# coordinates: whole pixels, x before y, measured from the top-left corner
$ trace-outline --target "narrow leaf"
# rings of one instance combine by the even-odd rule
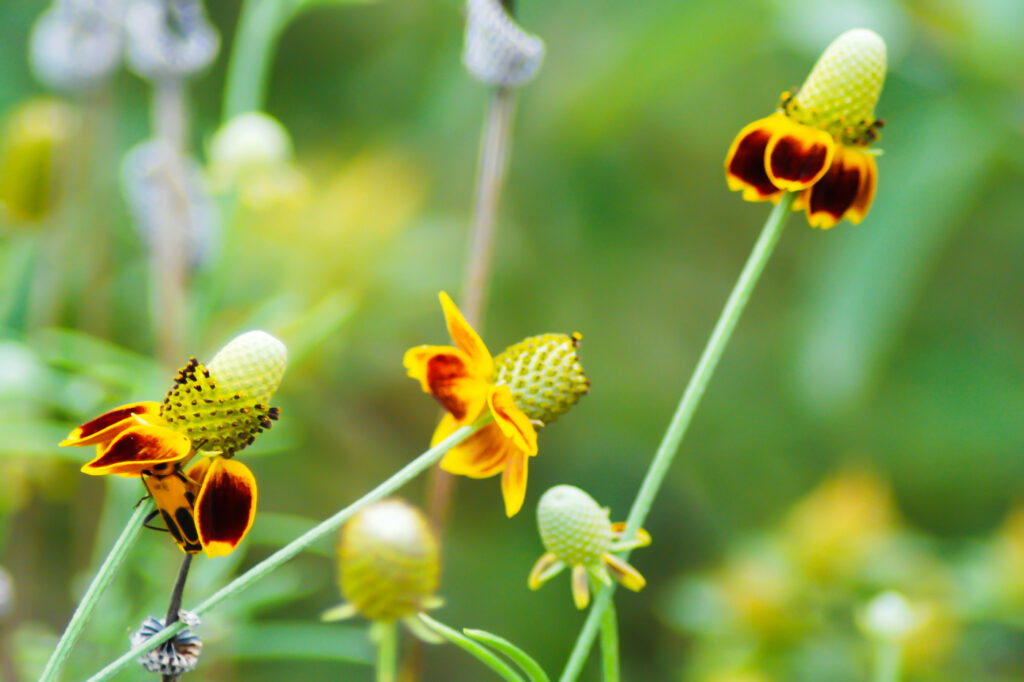
[[[507,640],[486,631],[465,628],[463,632],[469,637],[487,644],[510,658],[528,675],[530,682],[549,682],[549,678],[539,664],[530,656]]]
[[[524,682],[523,678],[508,665],[488,650],[462,634],[423,614],[419,614],[419,618],[429,627],[450,642],[461,648],[475,657],[498,674],[505,680],[509,682]]]

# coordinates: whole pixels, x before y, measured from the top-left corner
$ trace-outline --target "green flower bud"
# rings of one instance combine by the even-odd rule
[[[599,506],[587,493],[576,487],[568,485],[558,485],[545,492],[538,504],[538,524],[542,542],[546,550],[568,565],[578,565],[589,566],[601,563],[603,555],[610,551],[613,540],[612,526],[608,517],[608,510]]]
[[[386,499],[364,509],[351,518],[343,527],[338,552],[340,568],[339,581],[343,597],[366,619],[378,621],[392,621],[419,613],[432,605],[440,571],[438,543],[425,518],[416,508],[399,499]]]
[[[552,422],[574,405],[589,389],[589,382],[578,359],[577,350],[582,337],[578,334],[546,334],[526,339],[508,348],[495,358],[497,385],[506,385],[510,388],[515,404],[532,420],[538,420],[546,424]]]

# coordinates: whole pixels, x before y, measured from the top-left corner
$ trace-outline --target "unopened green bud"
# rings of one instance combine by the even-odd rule
[[[589,392],[589,382],[579,361],[577,350],[582,337],[578,334],[546,334],[526,339],[508,348],[495,358],[497,376],[496,384],[509,386],[515,403],[529,418],[546,424],[552,422],[579,401],[580,397]]]
[[[366,619],[379,621],[391,621],[416,614],[433,605],[440,569],[438,543],[425,518],[416,508],[399,499],[387,499],[369,506],[352,517],[343,527],[338,552],[340,567],[339,583],[343,596]]]
[[[538,524],[542,542],[546,550],[554,554],[567,565],[590,565],[599,564],[603,555],[609,551],[613,542],[612,526],[608,517],[608,510],[599,506],[587,493],[576,487],[568,485],[558,485],[545,492],[538,504]]]

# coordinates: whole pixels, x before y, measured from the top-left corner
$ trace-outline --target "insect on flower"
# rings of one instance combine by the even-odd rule
[[[60,446],[97,446],[97,456],[81,468],[89,475],[139,476],[157,506],[158,512],[182,551],[193,553],[203,550],[209,557],[229,554],[245,536],[254,521],[257,500],[255,479],[248,467],[232,458],[280,416],[277,408],[266,405],[284,375],[287,353],[283,343],[265,332],[252,331],[235,338],[217,353],[207,367],[194,358],[178,372],[174,384],[163,402],[139,402],[118,407],[74,429]],[[186,470],[186,464],[197,454],[200,460]]]

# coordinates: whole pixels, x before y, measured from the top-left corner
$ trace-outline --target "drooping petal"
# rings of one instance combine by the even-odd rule
[[[590,590],[589,591],[588,573],[586,569],[583,565],[578,565],[573,567],[571,585],[574,602],[577,608],[581,610],[586,608],[589,602]]]
[[[649,546],[652,541],[650,534],[642,528],[637,531],[636,535],[631,541],[623,542],[622,537],[625,531],[627,523],[623,522],[616,522],[612,524],[612,537],[616,544],[615,551],[620,551],[624,549],[630,549]]]
[[[865,174],[860,184],[857,195],[846,215],[854,224],[858,224],[866,215],[873,201],[877,184],[877,167],[874,155],[854,151],[850,151],[851,154],[857,154],[861,156]]]
[[[743,128],[733,141],[725,163],[727,182],[730,190],[737,191],[743,190],[743,200],[750,201],[778,200],[783,192],[773,184],[766,171],[765,159],[767,146],[778,126],[776,118],[779,114],[755,121]]]
[[[439,295],[445,317],[448,330],[453,341],[471,360],[476,375],[488,380],[492,377],[494,370],[493,359],[485,344],[475,330],[470,326],[447,293],[442,291]]]
[[[507,516],[512,517],[521,510],[525,497],[527,482],[528,458],[525,454],[512,450],[506,460],[506,464],[502,476],[501,485]]]
[[[535,429],[526,414],[515,405],[509,387],[504,385],[493,388],[488,398],[488,404],[495,421],[503,434],[514,443],[516,447],[531,456],[537,455],[537,434]]]
[[[868,155],[840,146],[827,173],[814,185],[806,191],[800,203],[806,208],[808,220],[811,226],[829,229],[845,217],[856,218],[858,222],[866,213],[874,194],[875,170],[874,159]]]
[[[566,564],[562,561],[552,552],[547,552],[539,558],[533,567],[529,576],[528,583],[530,589],[535,590],[539,589],[543,583],[556,575],[564,569]]]
[[[113,474],[132,477],[147,473],[169,472],[175,463],[182,461],[192,453],[191,440],[185,435],[162,426],[137,423],[125,429],[115,438],[104,446],[98,446],[98,456],[81,468],[82,473],[93,475]]]
[[[787,191],[799,191],[811,186],[821,178],[829,168],[837,146],[828,132],[795,122],[784,114],[777,113],[772,116],[774,131],[765,151],[765,162],[767,176],[775,187]]]
[[[128,428],[141,423],[158,424],[162,423],[160,416],[160,402],[146,401],[123,405],[113,409],[89,421],[73,430],[66,439],[59,443],[60,446],[83,446],[106,443]]]
[[[627,588],[633,591],[638,591],[646,585],[646,581],[640,573],[629,564],[612,554],[605,553],[602,557],[602,561],[605,566],[620,583]]]
[[[420,381],[423,391],[432,394],[445,409],[463,424],[474,422],[482,410],[490,390],[490,383],[485,377],[477,373],[474,364],[464,351],[450,346],[421,346],[410,349],[405,355],[404,364],[409,376]]]
[[[251,471],[241,462],[214,456],[205,468],[205,474],[195,507],[195,517],[204,551],[210,557],[227,555],[239,544],[253,523],[257,500],[257,491],[255,479]],[[190,470],[190,477],[195,478]]]
[[[486,478],[496,475],[504,470],[507,458],[514,447],[495,424],[490,423],[464,441],[450,450],[440,462],[440,467],[450,473],[475,478]],[[451,415],[444,415],[432,438],[432,446],[440,442],[460,427]]]

